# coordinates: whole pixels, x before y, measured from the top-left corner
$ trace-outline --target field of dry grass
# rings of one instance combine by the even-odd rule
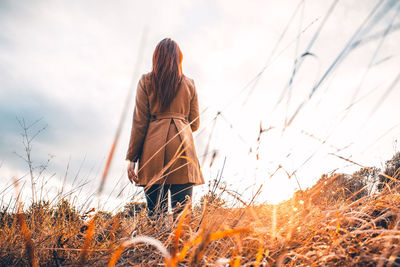
[[[166,265],[173,266],[329,266],[337,265],[378,266],[400,266],[400,217],[400,187],[393,181],[373,193],[362,194],[364,187],[352,192],[337,183],[344,177],[337,174],[330,176],[323,176],[315,186],[305,191],[299,191],[289,200],[278,205],[243,206],[242,208],[229,208],[222,203],[216,194],[211,193],[202,199],[201,204],[195,203],[192,211],[186,209],[174,223],[171,217],[162,218],[158,221],[152,221],[147,218],[146,211],[140,204],[132,203],[116,214],[92,210],[84,213],[80,212],[67,201],[61,199],[56,206],[43,201],[22,212],[3,210],[0,214],[0,262],[2,266],[16,265],[75,266],[79,264],[86,266],[129,266],[133,265],[148,266]]]

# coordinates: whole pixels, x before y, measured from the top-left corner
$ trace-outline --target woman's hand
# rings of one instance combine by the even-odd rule
[[[136,182],[134,183],[138,183],[139,182],[137,174],[135,170],[136,164],[135,162],[130,162],[129,160],[128,169],[127,167],[128,177],[131,183]]]

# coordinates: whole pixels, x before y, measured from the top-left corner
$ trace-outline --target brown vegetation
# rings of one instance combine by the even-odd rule
[[[228,208],[215,192],[215,186],[191,212],[187,209],[176,222],[172,222],[172,217],[163,218],[155,222],[148,219],[142,203],[128,203],[124,210],[114,215],[109,213],[91,210],[85,213],[80,212],[67,201],[62,199],[55,207],[43,201],[33,205],[23,213],[15,213],[4,209],[0,214],[0,264],[4,266],[9,265],[35,265],[35,258],[40,265],[53,266],[69,265],[120,266],[132,265],[153,266],[159,264],[171,266],[229,265],[233,266],[318,265],[375,265],[400,264],[400,217],[400,186],[394,182],[395,177],[391,177],[389,185],[378,186],[381,190],[372,190],[371,183],[378,180],[379,170],[375,168],[364,168],[352,175],[336,174],[322,176],[315,186],[305,191],[299,191],[289,200],[278,205],[262,205],[239,208]],[[392,164],[387,164],[387,169],[382,173],[396,175],[400,169],[392,170]],[[394,162],[398,155],[388,162]]]

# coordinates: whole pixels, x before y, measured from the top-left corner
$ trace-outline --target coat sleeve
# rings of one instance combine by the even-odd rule
[[[199,108],[197,92],[193,80],[190,81],[192,81],[193,89],[193,95],[190,103],[189,122],[191,123],[190,127],[191,125],[192,132],[194,132],[198,129],[200,125]]]
[[[141,154],[144,141],[147,131],[149,124],[150,117],[149,106],[149,102],[147,93],[144,87],[144,82],[143,76],[138,84],[136,96],[136,101],[133,116],[133,120],[130,140],[126,158],[128,160],[135,162],[139,159]]]

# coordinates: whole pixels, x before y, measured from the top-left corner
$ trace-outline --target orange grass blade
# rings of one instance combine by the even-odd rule
[[[124,244],[120,245],[117,249],[112,255],[110,260],[107,266],[110,267],[114,267],[126,247],[125,247]]]
[[[399,181],[399,180],[395,178],[390,176],[383,173],[380,174],[386,178],[398,183]]]
[[[105,167],[104,168],[101,181],[99,188],[98,194],[100,195],[103,190],[106,179],[111,165],[113,156],[117,145],[118,143],[120,131],[119,131],[115,137],[111,148],[108,155]]]
[[[79,261],[81,265],[84,264],[89,253],[89,248],[93,238],[94,233],[95,221],[95,216],[89,221],[88,228],[86,234],[84,243],[82,249],[82,250],[79,256]]]
[[[14,185],[17,195],[17,213],[16,215],[18,224],[19,224],[22,236],[24,240],[25,246],[27,253],[29,262],[31,266],[35,267],[39,266],[38,261],[37,257],[36,259],[35,249],[31,236],[31,235],[26,223],[23,212],[21,212],[21,204],[19,199],[20,193],[19,187],[18,185],[18,181],[16,177],[12,177],[14,178]]]
[[[24,214],[20,212],[16,214],[18,223],[20,226],[21,232],[25,243],[25,247],[27,251],[28,259],[30,263],[33,267],[39,266],[38,261],[35,254],[35,248],[31,238],[31,235],[27,226],[24,218]]]
[[[235,249],[232,253],[231,259],[229,263],[229,265],[233,267],[237,267],[240,266],[240,258],[237,254],[237,250]]]
[[[260,261],[262,260],[264,249],[261,242],[260,242],[258,251],[256,256],[256,260],[254,266],[257,267],[260,265]]]
[[[237,234],[253,232],[254,231],[250,228],[239,228],[237,229],[229,229],[221,231],[218,231],[210,234],[209,241],[212,241],[226,237],[232,236]]]
[[[183,223],[185,219],[188,212],[188,205],[185,205],[184,211],[182,212],[180,217],[178,226],[176,228],[173,240],[174,245],[172,251],[172,257],[174,258],[176,255],[179,245],[179,239],[182,231]]]
[[[200,243],[201,243],[202,239],[202,237],[200,236],[186,243],[178,255],[178,262],[182,261],[186,257],[187,253],[191,247]]]
[[[336,233],[340,233],[339,232],[341,228],[340,223],[340,217],[338,213],[336,211],[337,222]]]

